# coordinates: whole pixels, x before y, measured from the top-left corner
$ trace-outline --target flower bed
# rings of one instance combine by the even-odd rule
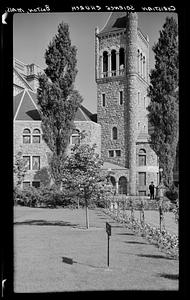
[[[160,230],[160,229],[156,227],[138,220],[133,217],[135,216],[130,217],[125,215],[124,217],[122,212],[117,213],[119,214],[113,214],[115,213],[104,209],[104,212],[107,214],[112,218],[117,221],[121,223],[128,228],[132,230],[133,230],[134,233],[144,237],[152,244],[158,246],[160,250],[166,253],[177,260],[179,257],[179,243],[177,235],[171,234],[165,230]]]

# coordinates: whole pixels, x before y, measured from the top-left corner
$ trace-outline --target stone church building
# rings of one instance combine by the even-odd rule
[[[149,142],[147,108],[150,100],[147,96],[147,90],[149,83],[149,37],[142,32],[138,26],[138,13],[113,12],[102,29],[95,28],[95,78],[97,86],[97,115],[90,113],[82,104],[76,113],[75,122],[76,128],[71,137],[70,145],[77,142],[81,131],[85,130],[86,134],[84,142],[90,144],[97,143],[97,149],[104,161],[103,169],[109,170],[111,177],[111,181],[118,194],[142,195],[144,196],[149,194],[148,186],[152,180],[157,186],[159,178],[159,168],[157,156],[150,146]],[[48,155],[50,151],[42,138],[41,123],[36,95],[36,91],[38,84],[38,73],[43,71],[34,64],[26,65],[14,58],[14,154],[21,150],[28,165],[28,171],[23,183],[24,188],[30,185],[37,186],[46,181],[45,171],[48,164]]]

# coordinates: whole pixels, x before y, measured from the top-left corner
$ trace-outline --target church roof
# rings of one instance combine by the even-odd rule
[[[114,12],[112,13],[111,13],[105,25],[99,33],[104,33],[111,32],[123,29],[126,27],[126,12]]]
[[[92,113],[86,109],[83,105],[80,105],[76,113],[75,117],[75,121],[91,121],[91,119]]]
[[[20,93],[13,98],[14,115],[14,119],[17,120],[21,121],[32,120],[40,120],[40,115],[37,107],[35,103],[28,90],[26,89]]]
[[[23,74],[22,74],[19,72],[18,71],[14,66],[13,68],[13,75],[15,73],[21,81],[25,88],[30,89],[28,90],[32,90],[32,88],[25,78],[24,78]]]
[[[35,92],[25,89],[15,96],[13,98],[13,112],[14,116],[13,116],[15,120],[41,120],[39,112],[39,107],[37,103],[37,95]],[[94,121],[93,118],[94,115],[82,105],[80,105],[76,113],[75,120],[73,121]]]

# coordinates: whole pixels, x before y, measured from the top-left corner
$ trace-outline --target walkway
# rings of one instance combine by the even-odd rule
[[[61,209],[48,209],[15,207],[14,243],[15,283],[14,281],[15,292],[40,292],[106,290],[178,290],[178,261],[170,259],[153,245],[148,244],[146,240],[141,237],[135,235],[129,230],[114,221],[100,210],[89,210],[90,222],[90,228],[85,230],[85,211],[82,209],[77,210]],[[110,267],[107,269],[107,235],[105,229],[105,222],[110,222],[112,229],[112,235],[110,238]],[[73,260],[73,265],[62,261],[64,256]]]

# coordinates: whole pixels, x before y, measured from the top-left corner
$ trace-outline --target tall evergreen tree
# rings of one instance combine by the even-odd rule
[[[175,160],[177,143],[178,143],[178,127],[179,123],[178,112],[178,63],[179,65],[178,56],[178,30],[177,23],[173,17],[167,17],[162,29],[160,32],[160,36],[158,42],[152,47],[155,54],[155,69],[151,70],[150,79],[150,84],[148,94],[151,100],[148,109],[148,116],[151,126],[153,126],[153,130],[151,134],[151,146],[158,156],[159,158],[159,164],[163,169],[163,177],[165,185],[169,187],[172,185],[173,179],[173,169]]]
[[[56,184],[60,184],[61,180],[60,175],[60,166],[64,158],[71,133],[74,126],[74,120],[75,114],[79,105],[82,101],[82,98],[78,92],[79,91],[74,90],[74,83],[77,73],[76,65],[77,63],[76,56],[77,50],[75,46],[72,46],[69,34],[69,25],[62,22],[58,27],[58,32],[50,43],[45,53],[45,61],[48,67],[43,71],[46,73],[39,77],[38,102],[40,109],[42,124],[43,137],[53,154],[50,161],[50,170]]]

